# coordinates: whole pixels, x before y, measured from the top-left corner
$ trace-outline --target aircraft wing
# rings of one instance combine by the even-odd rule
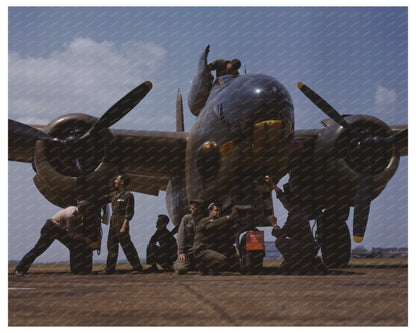
[[[20,162],[31,163],[33,158],[34,148],[37,139],[33,137],[28,137],[17,134],[9,130],[8,139],[8,160]],[[45,125],[29,125],[38,130],[43,132],[46,127]]]
[[[400,155],[403,156],[407,156],[408,154],[408,137],[407,135],[401,139],[398,143],[400,151]],[[404,130],[406,130],[408,129],[408,125],[394,125],[389,127],[393,130],[394,134],[396,134]]]
[[[118,170],[123,170],[131,177],[130,190],[136,192],[157,196],[160,190],[165,191],[170,179],[183,172],[185,168],[185,151],[188,134],[183,132],[169,132],[126,130],[111,130],[112,138],[108,150],[108,156],[103,164],[94,171],[88,174],[87,181],[91,184],[105,184],[106,188],[111,188],[114,174]],[[76,191],[76,177],[65,175],[54,169],[49,161],[51,157],[49,153],[46,161],[38,156],[42,149],[35,149],[37,138],[33,136],[25,136],[28,133],[16,132],[9,129],[8,158],[11,161],[30,163],[34,162],[34,169],[36,173],[34,180],[39,190],[48,200],[57,205],[63,207],[73,203]],[[41,125],[30,125],[30,127],[43,133],[47,126]],[[94,149],[99,149],[99,143]],[[71,149],[77,149],[76,145]],[[62,191],[69,195],[63,195]]]
[[[185,152],[188,133],[180,132],[163,132],[147,131],[125,130],[112,130],[120,153],[116,156],[120,157],[118,162],[131,178],[130,190],[141,193],[157,195],[159,190],[165,190],[169,180],[182,172],[185,168]]]

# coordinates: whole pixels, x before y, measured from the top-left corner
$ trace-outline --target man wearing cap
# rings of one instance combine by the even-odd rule
[[[13,273],[16,276],[22,276],[28,271],[35,259],[48,249],[55,239],[56,239],[66,246],[70,251],[70,264],[71,272],[75,274],[80,273],[90,273],[90,271],[84,271],[82,265],[79,265],[79,256],[83,254],[82,247],[92,243],[91,239],[83,236],[80,232],[84,218],[89,215],[90,205],[88,201],[82,200],[77,203],[77,206],[71,206],[64,209],[55,214],[52,218],[48,219],[42,228],[40,238],[33,248],[22,259],[16,267]]]
[[[152,236],[147,247],[147,264],[151,265],[151,270],[154,272],[158,272],[157,264],[162,265],[163,270],[167,272],[173,271],[173,263],[177,257],[177,245],[176,240],[172,234],[167,228],[169,221],[168,216],[162,214],[158,216],[156,226],[157,230]]]
[[[238,76],[239,74],[238,70],[241,66],[241,63],[239,59],[234,59],[230,61],[228,60],[223,59],[219,59],[210,63],[208,66],[211,71],[215,70],[216,72],[216,76],[217,78],[221,76],[227,75],[231,75]]]
[[[217,247],[218,238],[220,238],[220,228],[234,218],[237,214],[237,210],[234,206],[231,215],[220,217],[219,218],[220,212],[219,206],[213,203],[208,206],[209,216],[200,220],[196,225],[196,229],[193,247],[193,251],[195,259],[199,265],[201,274],[206,275],[217,275],[219,270],[223,270],[228,264],[228,257],[218,251]]]
[[[198,199],[190,201],[190,214],[185,215],[182,219],[179,227],[177,236],[178,244],[178,256],[177,261],[174,266],[175,272],[181,275],[186,273],[192,269],[193,269],[195,264],[192,250],[194,239],[196,223],[201,219],[201,215],[203,206],[203,200]]]

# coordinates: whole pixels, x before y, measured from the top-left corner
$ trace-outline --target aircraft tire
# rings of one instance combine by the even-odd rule
[[[328,268],[342,268],[347,266],[351,255],[351,238],[348,226],[345,221],[341,221],[336,219],[329,219],[326,212],[323,217],[318,221],[319,235],[321,246],[322,259]]]

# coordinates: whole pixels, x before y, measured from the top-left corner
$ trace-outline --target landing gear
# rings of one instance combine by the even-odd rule
[[[319,241],[321,248],[322,257],[324,262],[328,268],[342,268],[347,266],[351,255],[351,236],[347,225],[345,221],[347,220],[349,213],[349,207],[339,209],[328,209],[317,219],[317,232]]]

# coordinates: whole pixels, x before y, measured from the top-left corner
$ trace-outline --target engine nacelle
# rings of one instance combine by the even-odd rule
[[[75,204],[78,194],[77,177],[84,175],[88,190],[97,200],[110,192],[112,187],[112,182],[118,170],[116,165],[110,161],[108,156],[112,138],[110,130],[106,128],[99,130],[96,134],[85,139],[79,139],[98,119],[84,114],[68,114],[54,120],[44,129],[45,133],[57,138],[70,140],[70,144],[64,144],[42,141],[37,141],[34,150],[34,167],[37,174],[33,179],[38,189],[49,201],[58,206],[63,207]]]
[[[325,129],[316,142],[314,149],[314,164],[321,165],[321,172],[314,178],[320,180],[314,185],[320,190],[319,197],[324,199],[326,209],[332,205],[346,204],[353,206],[356,193],[363,167],[362,162],[362,158],[356,154],[356,147],[360,144],[358,138],[350,131],[335,123]],[[399,149],[393,144],[384,144],[377,145],[376,149],[372,151],[374,164],[372,171],[372,200],[378,196],[383,190],[398,168],[400,157]],[[345,117],[345,119],[357,132],[371,134],[373,137],[386,138],[392,135],[390,127],[377,118],[365,115],[359,115]]]

